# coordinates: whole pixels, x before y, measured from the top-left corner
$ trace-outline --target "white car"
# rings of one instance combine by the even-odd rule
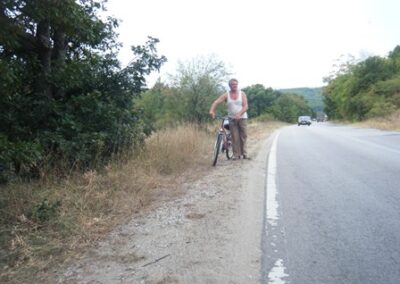
[[[298,121],[298,126],[302,125],[306,125],[310,126],[311,124],[311,117],[309,116],[299,116]]]

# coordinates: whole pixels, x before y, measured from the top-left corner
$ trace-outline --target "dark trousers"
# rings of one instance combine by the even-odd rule
[[[241,119],[239,120],[230,120],[230,121],[229,125],[232,136],[232,143],[234,156],[238,158],[240,156],[247,155],[247,119]]]

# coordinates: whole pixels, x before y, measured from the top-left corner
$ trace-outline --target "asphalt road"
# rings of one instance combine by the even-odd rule
[[[276,141],[275,176],[267,179],[275,179],[276,192],[272,194],[276,202],[276,213],[275,220],[270,220],[266,217],[263,242],[262,283],[400,283],[400,132],[388,132],[371,129],[362,129],[339,126],[327,123],[315,123],[310,126],[292,126],[281,129]],[[267,199],[266,206],[271,203]]]

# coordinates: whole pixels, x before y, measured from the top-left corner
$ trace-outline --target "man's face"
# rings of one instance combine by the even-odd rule
[[[238,88],[238,82],[234,81],[231,81],[229,84],[230,88],[232,91],[236,91]]]

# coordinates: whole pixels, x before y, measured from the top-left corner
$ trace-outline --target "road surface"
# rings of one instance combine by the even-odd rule
[[[277,207],[277,217],[268,219],[268,215],[265,223],[262,283],[279,283],[278,281],[290,283],[399,283],[400,279],[400,133],[338,126],[326,123],[309,126],[294,126],[281,129],[276,142],[276,169],[270,166],[269,170],[275,171],[275,188],[269,189]]]

